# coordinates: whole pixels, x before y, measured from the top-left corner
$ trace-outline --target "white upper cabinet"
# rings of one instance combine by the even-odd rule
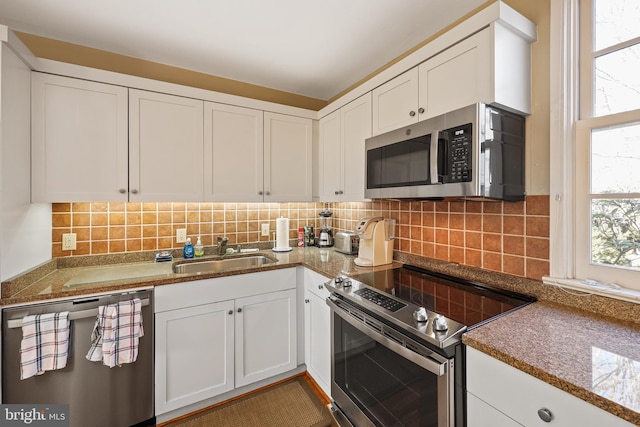
[[[130,99],[129,116],[129,181],[130,201],[144,202],[149,201],[198,202],[204,199],[203,126],[203,101],[189,98],[131,89],[129,95]]]
[[[319,159],[320,201],[361,201],[365,199],[364,194],[365,183],[364,168],[365,139],[371,136],[371,93],[367,93],[334,112],[322,118],[319,123],[320,128]]]
[[[265,202],[301,202],[312,201],[312,120],[304,118],[268,112],[264,112],[264,175],[263,190],[259,192]]]
[[[373,126],[373,135],[377,135],[414,123],[418,121],[418,67],[411,69],[382,85],[376,88],[372,92],[373,116],[372,124]]]
[[[217,103],[206,102],[204,106],[205,110],[204,119],[204,156],[205,200],[223,202],[263,202],[263,172],[264,148],[263,111]]]
[[[128,201],[128,134],[127,113],[128,109],[127,88],[46,74],[32,73],[32,202],[89,201]]]
[[[373,134],[378,135],[441,114],[478,102],[497,105],[516,112],[527,114],[531,113],[531,41],[497,21],[491,23],[488,27],[465,39],[373,90]]]

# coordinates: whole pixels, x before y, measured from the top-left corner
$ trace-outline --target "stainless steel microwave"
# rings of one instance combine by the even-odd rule
[[[525,119],[521,116],[490,105],[478,103],[383,134],[367,139],[365,143],[365,196],[372,199],[385,198],[397,199],[410,198],[480,197],[512,201],[523,200],[525,195],[524,180]]]

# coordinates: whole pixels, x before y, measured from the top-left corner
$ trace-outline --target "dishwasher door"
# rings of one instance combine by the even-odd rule
[[[4,309],[2,313],[2,399],[4,404],[69,404],[70,427],[102,426],[109,427],[125,427],[135,425],[155,425],[154,412],[154,335],[153,290],[141,290],[122,293],[79,298],[71,301],[62,301]],[[86,357],[91,341],[90,337],[97,317],[97,307],[135,298],[140,298],[143,303],[142,312],[144,335],[139,341],[139,352],[136,362],[118,367],[110,368],[100,362],[89,362]],[[61,312],[70,310],[70,342],[68,362],[64,369],[49,371],[24,380],[20,380],[20,346],[22,338],[21,319],[27,315]]]

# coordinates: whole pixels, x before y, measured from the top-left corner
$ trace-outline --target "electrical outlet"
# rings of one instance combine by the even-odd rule
[[[261,226],[261,236],[265,236],[268,237],[269,235],[269,223],[263,223]]]
[[[176,242],[179,243],[185,243],[186,241],[187,236],[186,235],[186,229],[184,228],[180,228],[182,229],[176,229]]]
[[[63,251],[70,250],[76,250],[76,233],[66,233],[62,235],[62,249]]]

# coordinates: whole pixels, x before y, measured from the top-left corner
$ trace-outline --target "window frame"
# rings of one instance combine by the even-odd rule
[[[591,225],[589,156],[590,152],[591,130],[627,123],[640,122],[640,110],[595,117],[592,116],[593,61],[599,55],[616,49],[609,48],[594,52],[592,19],[594,0],[560,0],[551,2],[551,36],[550,40],[551,70],[551,121],[550,192],[552,202],[550,208],[550,276],[542,278],[545,283],[556,285],[640,303],[640,272],[590,264],[590,229]]]

